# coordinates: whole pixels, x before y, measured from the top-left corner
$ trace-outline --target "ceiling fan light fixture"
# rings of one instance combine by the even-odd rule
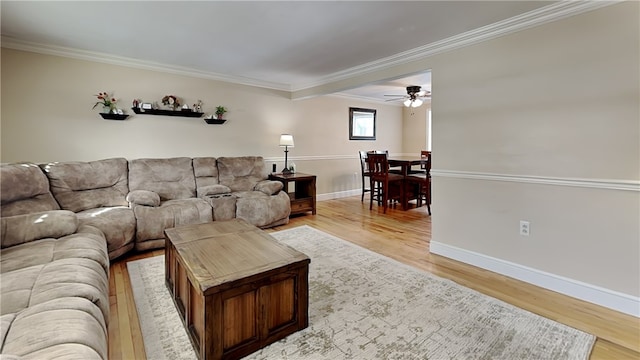
[[[407,95],[401,96],[405,98],[403,102],[405,107],[409,107],[416,108],[421,106],[425,102],[419,97],[430,97],[430,91],[422,90],[420,86],[406,86]],[[386,96],[390,96],[397,97],[401,95],[383,95]],[[387,101],[401,100],[398,98],[394,99],[388,100]]]
[[[419,92],[421,91],[421,87],[419,86],[409,86],[406,88],[408,96],[414,96]]]

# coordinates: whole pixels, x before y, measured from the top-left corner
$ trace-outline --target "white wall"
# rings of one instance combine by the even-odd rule
[[[625,2],[433,57],[425,67],[433,69],[433,226],[432,251],[517,277],[563,292],[640,316],[640,185],[640,148],[639,3]],[[519,236],[519,220],[531,221],[531,237]]]
[[[423,105],[417,108],[411,108],[403,107],[403,143],[402,145],[403,153],[419,156],[421,150],[427,150],[427,123],[428,111],[431,105],[430,102],[425,102]]]
[[[293,101],[285,93],[253,87],[169,74],[2,48],[1,162],[31,161],[40,163],[54,161],[87,161],[113,157],[138,158],[145,157],[262,155],[270,162],[277,161],[278,170],[283,168],[284,154],[278,143],[280,133],[293,133],[296,146],[289,151],[290,160],[295,162],[299,171],[318,174],[318,193],[331,197],[360,188],[360,168],[357,150],[384,148],[396,153],[402,150],[402,111],[400,107],[329,96]],[[175,94],[190,104],[202,99],[206,113],[211,113],[217,104],[230,108],[225,125],[208,125],[201,119],[180,117],[137,115],[130,110],[132,100],[139,97],[144,101],[160,101],[163,95]],[[348,141],[349,106],[377,109],[377,141]],[[102,91],[114,92],[122,107],[132,114],[126,121],[104,121],[92,107],[97,99],[92,95]]]

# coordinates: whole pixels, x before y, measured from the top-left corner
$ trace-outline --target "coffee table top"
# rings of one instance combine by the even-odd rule
[[[178,261],[183,265],[193,285],[206,295],[227,289],[236,286],[235,282],[242,280],[250,281],[252,276],[263,276],[270,271],[275,271],[283,267],[290,266],[294,267],[309,263],[310,259],[304,254],[288,246],[278,242],[266,232],[252,225],[241,219],[235,219],[227,221],[218,221],[202,224],[183,226],[165,230],[166,237],[175,247],[179,257]]]

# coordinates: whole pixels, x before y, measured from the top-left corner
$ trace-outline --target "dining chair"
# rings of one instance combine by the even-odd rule
[[[364,180],[366,179],[364,178],[369,178],[370,174],[369,170],[368,169],[368,165],[366,160],[367,158],[367,151],[359,151],[359,155],[361,168],[362,189],[361,202],[365,201],[364,200],[365,193],[371,191],[371,188],[366,188],[366,184],[370,183],[369,179]]]
[[[421,150],[420,156],[423,161],[420,165],[420,169],[411,169],[409,170],[409,174],[427,174],[426,163],[430,155],[431,151]]]
[[[430,173],[431,167],[431,151],[421,150],[421,159],[423,159],[421,166],[421,170],[424,170],[424,173],[418,173],[410,174],[407,178],[407,182],[416,186],[418,191],[417,202],[418,207],[422,206],[422,202],[424,201],[427,207],[429,215],[431,215],[431,211],[430,207],[431,201],[431,177]]]
[[[397,174],[403,174],[402,169],[400,166],[391,166],[390,164],[389,168],[389,172]],[[387,150],[377,150],[373,152],[379,154],[386,154],[388,159],[389,155],[389,151]]]
[[[404,189],[403,187],[404,181],[404,176],[398,174],[390,173],[388,161],[386,153],[378,154],[374,152],[367,152],[367,161],[369,172],[371,194],[370,199],[370,209],[371,211],[374,199],[378,201],[378,204],[382,203],[383,207],[383,213],[386,213],[389,201],[394,199],[398,200],[402,198]]]
[[[431,151],[423,150],[421,150],[421,159],[425,160],[423,161],[425,162],[421,163],[421,169],[425,170],[425,173],[428,167],[430,171],[430,165]]]

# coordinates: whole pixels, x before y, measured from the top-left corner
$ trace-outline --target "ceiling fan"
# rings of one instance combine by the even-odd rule
[[[424,101],[420,98],[431,98],[431,92],[422,90],[420,86],[406,86],[407,95],[383,95],[393,97],[395,98],[386,100],[387,101],[394,101],[398,100],[405,99],[404,104],[407,107],[418,107],[422,105]]]

